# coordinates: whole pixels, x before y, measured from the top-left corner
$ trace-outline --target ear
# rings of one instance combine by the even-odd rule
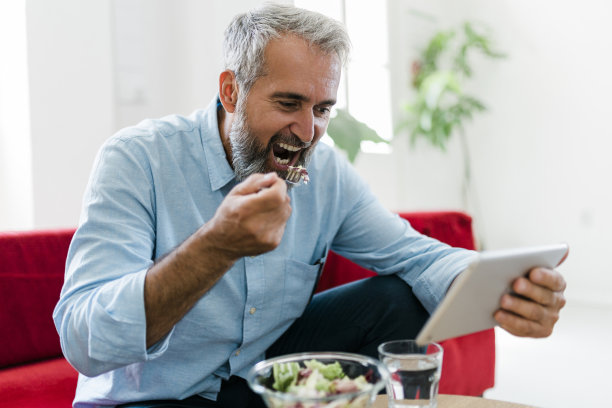
[[[220,74],[219,81],[219,94],[220,100],[222,104],[227,112],[232,113],[235,111],[236,104],[238,100],[238,87],[235,75],[233,71],[229,70],[225,70]]]

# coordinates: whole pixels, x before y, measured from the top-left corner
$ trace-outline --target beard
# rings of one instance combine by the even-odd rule
[[[252,174],[261,173],[265,174],[273,171],[277,173],[281,178],[285,179],[287,175],[287,170],[281,170],[270,166],[266,163],[270,158],[273,145],[277,143],[284,143],[304,148],[298,153],[300,156],[294,166],[300,165],[306,167],[310,161],[314,146],[309,143],[302,142],[296,135],[290,132],[278,132],[272,136],[267,145],[263,145],[253,133],[248,123],[248,119],[246,113],[246,98],[240,98],[237,103],[235,112],[229,135],[232,154],[232,162],[236,178],[240,183]]]

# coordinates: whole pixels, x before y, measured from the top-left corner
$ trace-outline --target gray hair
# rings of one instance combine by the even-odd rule
[[[319,13],[282,4],[270,3],[235,17],[226,29],[223,50],[225,62],[225,68],[234,72],[238,83],[246,94],[257,79],[265,74],[264,69],[264,51],[270,40],[289,34],[295,35],[316,46],[325,53],[336,53],[344,65],[347,60],[350,50],[350,40],[343,24]]]

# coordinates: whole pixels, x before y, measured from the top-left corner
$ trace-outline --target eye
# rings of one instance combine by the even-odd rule
[[[315,108],[315,110],[320,114],[318,115],[324,116],[329,115],[331,111],[331,107],[329,106],[320,106]]]
[[[299,104],[297,102],[293,101],[278,101],[279,106],[284,109],[287,110],[294,110],[299,108]]]

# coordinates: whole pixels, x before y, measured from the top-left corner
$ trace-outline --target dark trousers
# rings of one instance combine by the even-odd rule
[[[377,348],[379,344],[386,341],[407,338],[414,338],[428,317],[428,313],[414,295],[410,287],[396,276],[378,276],[334,288],[315,295],[302,316],[267,350],[266,357],[268,358],[290,353],[310,351],[339,351],[356,353],[378,358]],[[265,407],[261,398],[250,390],[244,379],[232,376],[228,381],[223,381],[217,401],[211,401],[198,396],[194,396],[182,401],[150,401],[125,404],[119,407],[150,408],[172,408],[191,407],[214,408],[256,408]]]

